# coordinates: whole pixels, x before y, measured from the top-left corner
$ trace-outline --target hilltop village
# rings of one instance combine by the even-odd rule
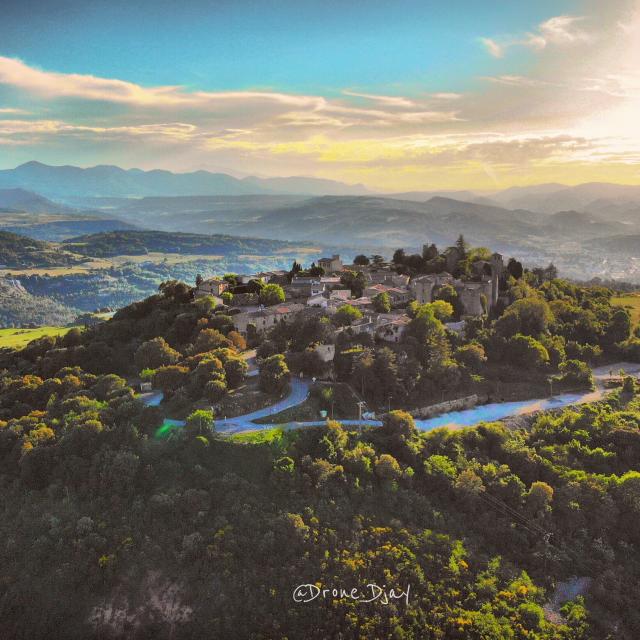
[[[387,262],[380,256],[357,256],[352,264],[344,264],[339,255],[320,259],[305,270],[296,262],[290,271],[283,270],[200,279],[196,282],[195,297],[213,297],[216,304],[227,306],[236,330],[246,337],[256,332],[262,334],[281,322],[286,322],[297,316],[308,317],[321,315],[338,316],[339,329],[355,334],[367,334],[380,341],[400,343],[411,319],[410,305],[430,303],[439,300],[452,303],[452,313],[445,325],[450,331],[463,332],[465,318],[479,317],[490,314],[500,300],[500,290],[504,290],[506,269],[501,254],[484,251],[467,254],[462,237],[458,245],[448,248],[441,256],[434,245],[425,245],[421,256],[427,273],[416,272],[415,258],[412,264],[402,250],[397,251],[392,262]]]

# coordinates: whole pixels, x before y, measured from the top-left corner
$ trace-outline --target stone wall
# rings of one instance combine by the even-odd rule
[[[460,411],[474,408],[475,406],[488,400],[488,396],[481,396],[474,394],[469,396],[455,399],[432,405],[411,410],[410,412],[413,417],[423,419],[428,419],[446,413],[453,411]]]

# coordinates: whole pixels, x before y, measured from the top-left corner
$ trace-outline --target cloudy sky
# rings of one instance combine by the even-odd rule
[[[599,180],[640,185],[640,0],[384,0],[263,1],[145,0],[3,0],[0,27],[0,168],[10,168],[28,160],[85,166],[101,164],[186,171],[204,169],[265,176],[307,175],[362,183],[376,190],[487,189],[546,182],[576,183]]]

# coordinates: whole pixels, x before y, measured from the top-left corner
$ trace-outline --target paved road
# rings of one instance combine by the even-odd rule
[[[292,378],[290,385],[290,391],[289,395],[272,405],[248,414],[231,418],[216,419],[216,430],[232,433],[238,431],[269,428],[276,425],[272,424],[255,424],[255,420],[262,419],[298,405],[305,401],[309,394],[311,383],[308,379],[304,379]]]
[[[514,415],[531,413],[536,411],[595,401],[603,397],[606,392],[604,382],[612,370],[615,374],[622,368],[629,374],[640,375],[640,364],[623,362],[596,368],[593,371],[596,387],[594,391],[565,394],[548,398],[483,405],[467,410],[449,413],[426,420],[415,419],[417,429],[428,430],[443,426],[453,428],[473,425],[483,421],[493,421]],[[292,378],[289,395],[270,406],[248,414],[231,418],[216,419],[216,430],[228,434],[251,430],[263,430],[279,426],[278,423],[257,424],[255,420],[262,419],[298,405],[305,401],[308,397],[312,381],[306,379]],[[154,392],[139,396],[148,406],[159,406],[163,396],[162,392]],[[380,426],[383,422],[376,420],[339,420],[345,426]],[[284,425],[288,428],[296,428],[325,425],[325,420],[302,422],[291,422]],[[185,421],[167,420],[166,422],[179,426]]]

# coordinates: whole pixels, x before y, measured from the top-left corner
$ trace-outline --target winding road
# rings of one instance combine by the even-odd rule
[[[468,410],[451,412],[429,419],[415,419],[417,429],[428,431],[440,427],[457,428],[471,426],[480,422],[490,422],[517,415],[526,415],[537,411],[553,409],[600,400],[606,393],[605,381],[609,376],[611,371],[616,372],[623,368],[627,374],[640,375],[640,364],[622,362],[593,369],[596,390],[563,394],[547,398],[480,405]],[[300,422],[256,424],[256,420],[265,418],[301,404],[308,398],[312,382],[308,379],[292,378],[290,386],[290,391],[287,396],[270,406],[244,415],[216,420],[216,430],[228,434],[246,431],[263,430],[279,426],[291,428],[325,425],[325,420]],[[163,396],[162,392],[154,392],[138,396],[147,406],[158,406],[162,402]],[[339,420],[343,424],[349,426],[382,426],[381,420]],[[185,421],[166,419],[161,429],[167,430],[185,425]]]

